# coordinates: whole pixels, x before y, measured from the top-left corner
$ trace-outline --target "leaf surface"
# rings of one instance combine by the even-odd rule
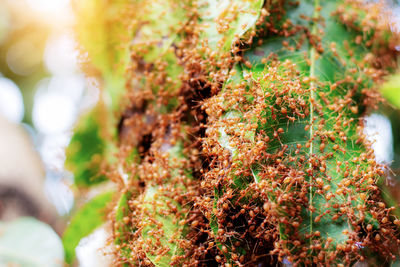
[[[112,198],[113,192],[108,192],[99,195],[95,197],[85,204],[74,216],[71,220],[68,226],[63,235],[62,239],[64,246],[66,258],[66,262],[71,264],[75,257],[75,249],[79,242],[82,238],[88,235],[92,232],[98,227],[102,225],[106,220],[106,215],[105,211],[107,204],[109,204]]]
[[[233,43],[244,35],[248,31],[253,28],[260,14],[261,9],[265,1],[261,0],[251,0],[245,1],[237,0],[233,1],[225,0],[216,1],[212,0],[203,0],[199,2],[200,10],[200,18],[205,30],[202,33],[202,38],[206,39],[211,49],[219,49],[223,51],[229,51],[232,47]]]
[[[213,125],[219,129],[220,136],[218,140],[220,145],[230,151],[233,163],[250,172],[250,176],[236,176],[232,173],[234,183],[227,182],[216,195],[216,204],[221,194],[229,188],[236,190],[255,186],[254,183],[266,183],[268,188],[277,188],[267,194],[266,201],[275,203],[279,215],[292,222],[294,216],[287,213],[288,207],[295,205],[295,200],[281,201],[281,197],[294,192],[299,185],[287,184],[287,174],[278,175],[269,173],[268,168],[274,170],[278,164],[272,159],[278,155],[280,164],[298,175],[309,187],[307,195],[309,206],[303,206],[299,218],[300,241],[309,244],[314,241],[307,234],[319,232],[322,238],[333,237],[333,245],[345,245],[349,237],[346,233],[351,233],[354,229],[350,222],[351,216],[334,209],[332,205],[345,206],[356,212],[359,205],[367,205],[366,199],[370,191],[366,180],[350,182],[347,173],[366,173],[368,168],[367,160],[361,158],[367,149],[358,141],[357,125],[363,106],[359,103],[362,97],[361,88],[369,88],[374,83],[368,73],[350,71],[357,66],[357,60],[361,60],[370,52],[366,47],[356,43],[357,32],[346,27],[333,13],[342,2],[338,1],[317,1],[305,0],[296,5],[284,5],[285,12],[279,20],[270,19],[278,26],[289,23],[298,27],[294,33],[286,36],[276,35],[272,31],[262,38],[262,45],[247,49],[244,53],[245,60],[249,60],[251,64],[238,64],[231,79],[227,82],[219,97],[226,99],[225,114]],[[260,138],[268,136],[267,159],[256,160],[249,166],[245,164],[247,151],[257,149],[256,143],[244,135],[242,129],[246,129],[247,135],[254,122],[249,118],[257,118],[254,134]],[[289,223],[278,222],[281,240],[290,240],[297,231]],[[378,222],[369,213],[358,216],[366,218],[360,223],[376,225]],[[240,201],[244,205],[252,199],[235,196],[231,201]],[[317,182],[329,186],[322,195]],[[313,38],[323,29],[320,42],[314,43]],[[301,164],[295,159],[301,157],[310,163]],[[225,228],[221,222],[213,228]],[[235,117],[226,115],[233,112],[239,112]],[[325,213],[327,206],[331,208],[329,213]],[[224,244],[230,247],[231,239]],[[287,101],[297,99],[292,105]],[[342,194],[345,183],[347,192]],[[317,22],[317,18],[323,18],[323,22]],[[339,165],[338,162],[345,162],[346,166]],[[229,100],[234,95],[237,100]],[[231,147],[237,143],[241,147]],[[297,197],[305,197],[302,192]],[[296,246],[286,245],[296,250]],[[300,107],[299,103],[308,104]],[[309,33],[312,37],[304,37]],[[336,146],[344,151],[337,150]]]
[[[80,118],[70,142],[67,148],[66,155],[66,168],[73,172],[74,176],[74,182],[77,186],[86,187],[97,184],[106,180],[107,178],[101,174],[101,168],[104,158],[108,158],[107,151],[108,145],[105,139],[103,130],[104,120],[102,120],[102,114],[100,106],[98,106],[86,114],[85,114]]]

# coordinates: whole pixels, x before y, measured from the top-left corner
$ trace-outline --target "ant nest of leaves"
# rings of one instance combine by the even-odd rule
[[[396,259],[399,252],[399,220],[395,215],[396,207],[388,207],[383,200],[380,185],[385,178],[388,168],[377,163],[371,145],[363,131],[363,117],[384,102],[377,89],[397,63],[395,45],[398,40],[383,17],[381,4],[351,0],[339,1],[250,1],[231,1],[231,5],[209,7],[201,1],[168,1],[156,3],[170,8],[154,17],[141,15],[129,17],[129,25],[137,30],[130,47],[130,61],[125,73],[126,88],[119,114],[117,164],[110,165],[107,176],[119,186],[122,199],[110,216],[113,223],[116,264],[138,266],[274,266],[279,263],[297,266],[347,266],[362,262],[389,262]],[[186,18],[177,24],[161,26],[168,10],[182,10]],[[151,6],[141,3],[145,12],[152,12]]]

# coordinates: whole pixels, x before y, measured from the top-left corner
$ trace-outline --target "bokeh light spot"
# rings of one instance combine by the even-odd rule
[[[0,77],[0,112],[4,117],[10,121],[17,123],[21,122],[24,116],[24,105],[22,95],[18,87],[14,82],[9,79]]]
[[[33,122],[36,128],[42,133],[46,134],[50,134],[59,133],[68,130],[72,125],[75,119],[75,105],[73,100],[69,96],[57,93],[58,92],[51,92],[45,93],[38,91],[36,95],[33,110]]]

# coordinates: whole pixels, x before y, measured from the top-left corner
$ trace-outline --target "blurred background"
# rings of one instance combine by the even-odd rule
[[[38,229],[38,238],[52,240],[47,249],[52,249],[62,262],[63,252],[58,236],[62,235],[70,212],[74,204],[74,196],[70,188],[74,177],[63,168],[65,157],[65,148],[71,137],[71,130],[79,114],[97,101],[97,88],[86,81],[79,69],[79,58],[78,47],[73,35],[74,16],[70,0],[0,0],[0,226],[1,230],[11,229],[21,222],[18,218],[25,217],[36,218],[36,221],[23,222],[21,228],[27,228],[23,223],[30,223],[31,233]],[[4,239],[18,239],[14,232],[0,238],[0,266],[6,263],[7,250],[11,245]],[[14,246],[20,246],[17,241]],[[45,224],[40,224],[39,220]]]
[[[0,136],[0,202],[0,219],[9,220],[21,215],[35,216],[57,227],[57,217],[67,214],[73,205],[73,196],[68,186],[72,177],[64,171],[64,149],[71,135],[70,131],[79,111],[83,107],[88,90],[83,76],[79,71],[77,46],[73,37],[72,28],[74,17],[69,0],[0,0]]]
[[[81,113],[94,105],[98,97],[98,88],[79,71],[80,61],[77,42],[74,38],[73,29],[75,19],[70,0],[0,0],[0,230],[9,234],[0,236],[0,267],[7,261],[6,256],[12,257],[12,248],[32,250],[39,249],[35,254],[40,254],[40,249],[50,255],[50,249],[60,261],[54,266],[63,266],[63,252],[60,239],[74,205],[74,194],[71,190],[73,175],[64,169],[65,149],[69,142],[74,124]],[[392,170],[386,183],[399,203],[400,197],[400,112],[396,107],[400,109],[400,76],[393,76],[382,90],[389,103],[367,117],[367,133],[375,142],[374,147],[378,160],[391,165]],[[23,248],[20,241],[22,237],[26,241],[27,235],[32,235],[32,242],[43,240],[50,241],[45,246]],[[393,18],[393,31],[400,31],[400,8],[394,3],[393,14],[399,14]],[[36,220],[26,220],[27,216]],[[86,266],[96,266],[95,262]]]

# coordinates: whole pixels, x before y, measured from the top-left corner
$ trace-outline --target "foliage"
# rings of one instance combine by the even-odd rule
[[[74,216],[71,220],[68,226],[63,235],[62,241],[64,246],[65,254],[65,259],[67,263],[72,263],[75,257],[75,249],[79,242],[82,238],[88,235],[98,227],[102,225],[106,220],[105,211],[107,204],[111,201],[112,197],[112,192],[108,192],[99,195],[93,198],[80,209]]]
[[[389,81],[386,82],[382,88],[382,93],[385,98],[393,105],[397,108],[400,108],[400,75],[396,75],[396,76],[391,77]]]
[[[101,142],[117,151],[112,163],[107,157],[103,162],[108,163],[107,177],[121,188],[114,213],[115,257],[121,264],[158,266],[218,264],[233,265],[266,263],[272,265],[285,260],[296,264],[351,265],[358,261],[377,259],[388,262],[398,254],[398,220],[393,214],[394,208],[385,206],[378,186],[386,169],[376,162],[370,144],[363,133],[363,116],[378,106],[381,100],[377,89],[386,75],[396,67],[394,38],[381,17],[382,5],[353,0],[251,1],[158,1],[145,1],[132,1],[104,4],[96,16],[105,28],[100,27],[101,39],[82,34],[82,41],[105,82],[103,92],[112,96],[118,93],[106,107],[110,123],[96,125],[116,134],[102,136]],[[95,50],[94,44],[107,45],[107,35],[115,45],[119,39],[124,50],[115,57],[116,48]],[[90,16],[78,25],[78,32],[86,33],[94,22]],[[118,14],[107,10],[122,10],[117,24],[127,26],[107,31]],[[131,17],[124,15],[138,9],[144,11]],[[109,68],[116,63],[125,71]],[[93,4],[96,0],[87,0],[82,6]],[[87,164],[83,169],[92,171]]]
[[[70,143],[66,152],[67,156],[65,167],[74,173],[74,178],[76,186],[88,186],[99,183],[105,180],[105,176],[101,174],[102,168],[101,169],[102,161],[106,155],[107,144],[105,142],[102,131],[101,126],[105,121],[102,117],[101,106],[99,105],[84,116],[82,116],[77,126],[75,127],[74,134],[71,139]]]

